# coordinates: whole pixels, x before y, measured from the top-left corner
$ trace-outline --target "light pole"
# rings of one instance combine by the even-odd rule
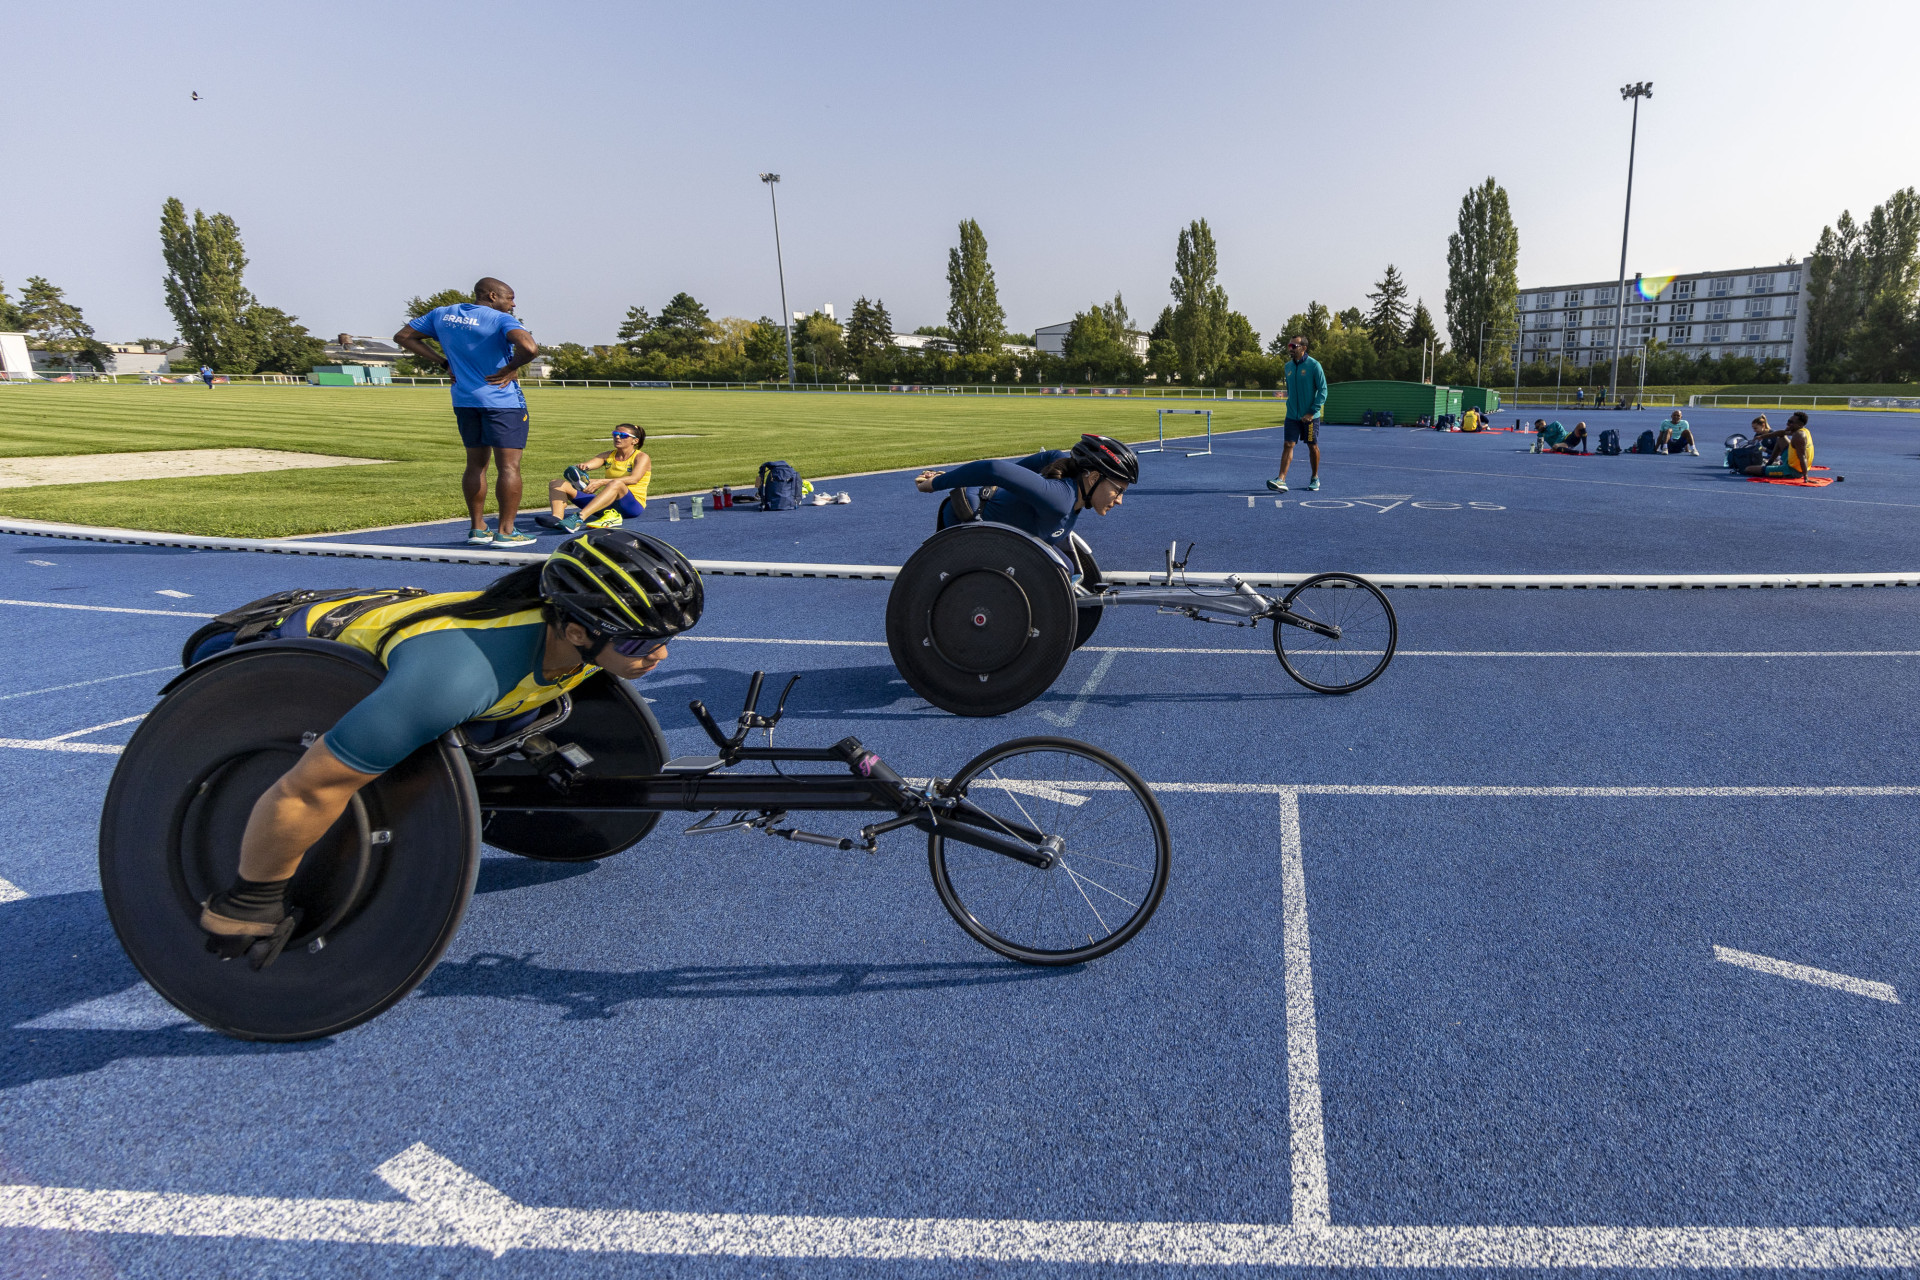
[[[778,173],[760,173],[760,180],[768,186],[772,203],[773,219],[776,241],[776,258],[779,275],[782,301],[783,327],[785,331],[787,361],[789,373],[789,389],[794,389],[797,381],[793,351],[791,328],[791,316],[784,287],[784,272],[778,227],[776,184],[781,180]]]
[[[1629,171],[1627,184],[1619,278],[1616,291],[1616,325],[1612,355],[1612,367],[1609,399],[1617,402],[1618,370],[1626,304],[1624,294],[1625,272],[1631,205],[1631,192],[1635,150],[1637,146],[1637,115],[1639,99],[1651,97],[1651,82],[1640,82],[1623,86],[1620,91],[1623,100],[1631,100],[1633,104],[1632,131],[1630,135]]]

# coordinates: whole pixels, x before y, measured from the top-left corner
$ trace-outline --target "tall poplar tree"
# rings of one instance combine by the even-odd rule
[[[1470,190],[1461,202],[1457,231],[1448,239],[1448,285],[1444,302],[1453,349],[1463,355],[1476,352],[1483,324],[1490,338],[1496,326],[1514,322],[1518,295],[1517,272],[1519,237],[1511,216],[1508,195],[1491,176],[1484,183]]]
[[[163,205],[160,230],[167,273],[163,280],[166,303],[176,322],[191,359],[225,372],[251,372],[257,360],[244,315],[255,301],[242,282],[247,261],[237,226],[227,214],[206,215],[196,209],[190,224],[181,200],[170,197]]]
[[[1224,357],[1227,338],[1228,298],[1218,281],[1218,258],[1216,242],[1204,217],[1180,230],[1176,247],[1175,272],[1169,286],[1174,301],[1171,334],[1177,353],[1181,380],[1192,385],[1211,377]]]
[[[949,251],[948,277],[950,302],[947,318],[959,353],[970,354],[997,352],[1004,339],[1005,313],[998,301],[994,273],[988,258],[987,241],[977,221],[968,218],[959,224],[960,245]]]
[[[1364,322],[1375,349],[1383,353],[1401,347],[1405,340],[1407,313],[1405,298],[1407,288],[1395,265],[1389,263],[1381,280],[1376,283],[1374,290],[1366,295],[1374,304],[1365,317]]]

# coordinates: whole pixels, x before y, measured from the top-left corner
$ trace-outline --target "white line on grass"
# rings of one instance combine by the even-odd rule
[[[1716,960],[1772,975],[1826,987],[1894,1004],[1900,1004],[1895,988],[1889,984],[1864,979],[1716,945],[1712,949]]]
[[[78,688],[103,683],[153,674],[178,670],[178,665],[168,666],[118,674],[38,689],[4,694],[0,694],[1,701]]]
[[[1126,1222],[811,1216],[529,1207],[418,1143],[375,1170],[404,1200],[370,1201],[0,1186],[0,1227],[67,1232],[477,1250],[496,1256],[521,1250],[676,1257],[1000,1262],[1124,1266],[1503,1269],[1910,1268],[1920,1264],[1920,1229],[1904,1227],[1352,1227],[1193,1222]]]
[[[0,904],[8,903],[25,899],[30,896],[26,892],[4,878],[0,878]]]
[[[1330,1225],[1330,1200],[1317,1046],[1317,1037],[1298,795],[1290,792],[1279,799],[1283,910],[1283,941],[1292,1189],[1292,1221],[1295,1228],[1323,1229]]]

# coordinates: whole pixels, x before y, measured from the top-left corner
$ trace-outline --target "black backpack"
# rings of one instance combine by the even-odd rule
[[[1601,455],[1612,456],[1621,454],[1618,431],[1614,429],[1607,429],[1600,432],[1595,452]]]
[[[1638,437],[1633,451],[1640,454],[1652,454],[1656,452],[1657,436],[1652,430],[1643,430]]]
[[[1736,472],[1742,472],[1748,467],[1762,465],[1766,462],[1766,450],[1764,444],[1746,444],[1729,450],[1727,456],[1727,467]]]

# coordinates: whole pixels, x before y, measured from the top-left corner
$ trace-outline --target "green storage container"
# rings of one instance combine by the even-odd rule
[[[1444,412],[1455,416],[1456,418],[1464,412],[1464,392],[1462,388],[1445,387],[1446,405]]]
[[[1412,425],[1423,414],[1431,418],[1445,412],[1446,389],[1425,383],[1379,380],[1339,382],[1330,386],[1327,401],[1322,414],[1323,422],[1357,426],[1366,412],[1390,412],[1399,425]]]
[[[1461,388],[1464,408],[1475,409],[1483,415],[1490,414],[1498,411],[1500,407],[1500,395],[1497,390],[1479,387]]]
[[[308,374],[308,380],[310,384],[320,386],[355,386],[358,380],[351,375],[345,373],[316,369]]]

